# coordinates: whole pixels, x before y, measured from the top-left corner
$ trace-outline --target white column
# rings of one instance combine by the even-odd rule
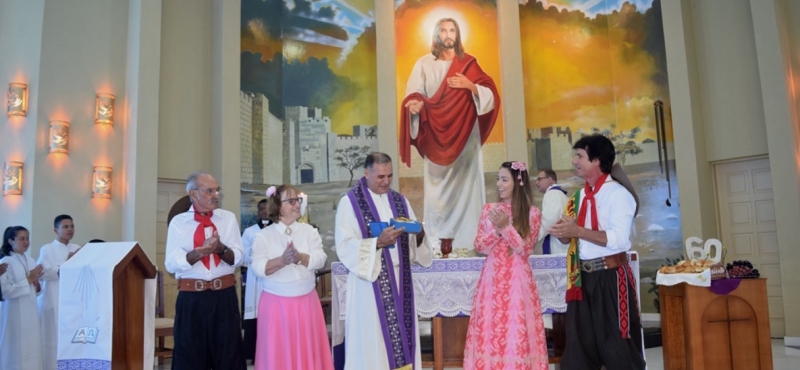
[[[669,73],[670,100],[671,106],[672,117],[674,137],[676,170],[679,188],[681,220],[696,220],[697,222],[682,224],[683,236],[717,237],[716,210],[711,169],[705,149],[706,145],[696,59],[695,43],[690,0],[662,1],[662,8],[667,65]]]
[[[800,129],[798,125],[798,97],[794,94],[791,77],[800,73],[800,63],[794,62],[790,56],[798,51],[791,46],[791,34],[787,29],[787,22],[798,16],[786,13],[787,7],[781,1],[767,0],[750,0],[753,24],[766,126],[776,219],[778,244],[781,263],[781,281],[783,293],[783,310],[785,314],[786,345],[800,345],[800,298],[797,294],[797,288],[800,284],[800,276],[794,271],[800,262],[800,250],[796,246],[800,236],[800,229],[796,226],[800,217],[800,168],[797,161],[800,144]]]
[[[213,0],[212,7],[212,55],[211,112],[212,116],[210,141],[211,153],[210,159],[211,171],[217,179],[224,192],[221,207],[232,212],[239,218],[240,214],[240,184],[241,176],[239,143],[240,139],[239,123],[240,119],[239,99],[240,83],[240,45],[241,1]]]
[[[498,23],[499,55],[500,55],[502,88],[501,95],[501,108],[503,112],[506,158],[510,160],[523,160],[527,162],[526,158],[530,158],[528,154],[524,87],[522,75],[521,39],[519,23],[519,4],[515,1],[497,1]],[[529,164],[530,168],[535,168],[534,164]],[[487,171],[493,171],[497,169],[483,169]]]
[[[156,230],[158,159],[158,138],[161,44],[161,20],[162,0],[130,0],[128,22],[127,61],[125,92],[127,99],[127,122],[124,126],[124,170],[116,178],[124,181],[122,217],[122,240],[138,241],[150,258],[156,261]],[[125,102],[117,101],[117,107],[123,107]]]

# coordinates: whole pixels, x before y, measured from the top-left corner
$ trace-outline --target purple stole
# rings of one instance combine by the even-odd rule
[[[398,291],[391,255],[388,248],[382,248],[380,252],[381,264],[381,270],[377,280],[373,284],[374,295],[377,309],[380,319],[390,369],[395,369],[408,365],[413,366],[415,359],[416,332],[415,328],[417,320],[414,307],[414,295],[409,257],[409,243],[408,234],[404,233],[399,239],[400,271],[400,282]],[[362,177],[358,182],[347,194],[357,217],[363,238],[374,238],[378,235],[372,235],[369,226],[369,222],[380,222],[377,211],[369,193],[366,183],[366,178]],[[408,217],[405,198],[395,191],[389,190],[388,195],[392,204],[393,217]]]

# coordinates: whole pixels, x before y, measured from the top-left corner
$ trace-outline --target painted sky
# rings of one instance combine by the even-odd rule
[[[543,8],[543,2],[531,2],[520,7],[520,25],[526,105],[526,124],[527,128],[568,127],[575,131],[581,130],[588,131],[593,128],[606,129],[613,123],[618,131],[628,131],[637,127],[642,131],[637,140],[657,138],[653,105],[656,100],[661,100],[668,104],[669,94],[660,7],[660,3],[653,3],[646,9],[623,4],[622,9],[607,15],[601,14],[589,19],[580,10],[560,11],[553,7]],[[671,119],[666,111],[667,137],[671,141]]]
[[[338,0],[318,0],[311,3],[311,11],[303,11],[295,12],[296,4],[294,0],[284,0],[285,7],[291,12],[293,16],[324,23],[346,30],[347,37],[342,39],[322,33],[311,27],[304,27],[300,25],[288,24],[284,29],[284,36],[289,39],[341,49],[337,63],[343,63],[357,43],[358,39],[367,27],[374,23],[374,11],[365,0],[352,1]]]
[[[283,117],[283,106],[298,105],[323,109],[323,115],[330,117],[333,131],[338,134],[352,134],[353,125],[377,125],[377,78],[375,48],[374,4],[373,0],[242,0],[242,89],[263,94],[270,99],[270,111],[277,116]]]
[[[635,5],[637,9],[641,12],[651,7],[653,0],[536,0],[542,3],[545,8],[553,6],[560,10],[566,9],[568,11],[579,10],[589,17],[592,18],[599,14],[608,14],[614,11],[619,11],[626,2]],[[534,0],[519,0],[519,4],[524,5]],[[405,0],[395,0],[400,2]]]

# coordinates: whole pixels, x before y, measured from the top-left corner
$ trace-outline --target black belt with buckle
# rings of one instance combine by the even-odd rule
[[[596,271],[609,269],[613,269],[628,263],[628,258],[626,252],[622,252],[617,254],[612,255],[588,260],[581,260],[580,263],[582,271],[587,272],[592,272]]]

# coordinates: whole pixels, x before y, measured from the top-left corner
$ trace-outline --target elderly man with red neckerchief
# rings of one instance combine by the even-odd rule
[[[641,325],[637,303],[635,280],[628,264],[627,251],[631,249],[630,235],[636,208],[636,200],[629,190],[610,176],[615,156],[614,144],[607,138],[600,135],[585,136],[572,146],[575,151],[572,163],[578,176],[586,181],[585,186],[572,197],[565,208],[565,216],[548,231],[563,243],[571,243],[567,254],[568,272],[566,334],[566,345],[562,358],[561,368],[566,370],[575,369],[585,370],[605,368],[619,370],[645,369]]]
[[[193,205],[189,210],[174,217],[169,224],[166,247],[165,266],[170,273],[174,273],[179,283],[179,292],[176,304],[172,369],[223,369],[246,370],[242,341],[240,314],[235,285],[234,269],[243,261],[243,250],[238,223],[234,214],[219,208],[220,187],[214,177],[207,172],[197,171],[187,178],[187,191]]]

